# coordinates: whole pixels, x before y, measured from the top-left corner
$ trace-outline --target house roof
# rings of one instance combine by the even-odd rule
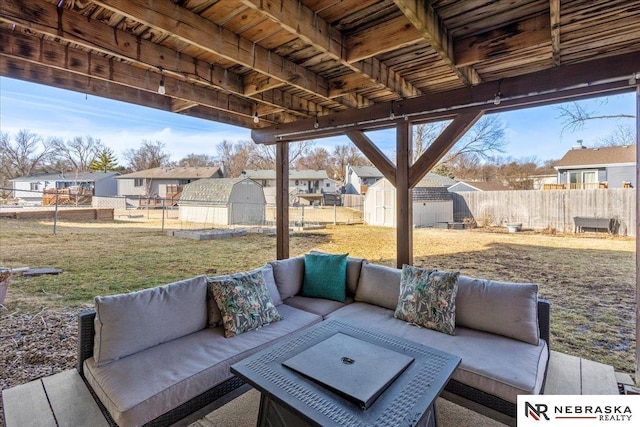
[[[349,166],[355,174],[362,178],[368,177],[375,178],[382,178],[383,174],[374,166]]]
[[[449,187],[449,191],[458,191],[455,187],[459,186],[464,185],[474,188],[479,191],[501,191],[510,190],[503,183],[496,181],[460,181]]]
[[[41,182],[46,181],[85,182],[95,182],[107,178],[116,177],[120,174],[117,172],[78,172],[80,173],[72,172],[57,172],[55,173],[43,173],[20,177],[12,179],[9,181],[18,182]]]
[[[325,170],[289,170],[289,180],[324,180],[329,179]],[[276,171],[270,169],[268,170],[244,170],[243,175],[249,178],[257,180],[276,180]]]
[[[247,178],[204,178],[185,185],[180,198],[178,205],[198,205],[219,206],[228,205],[230,197],[235,186],[241,182],[246,181],[254,185],[259,186],[259,184],[252,180]]]
[[[610,165],[614,165],[635,164],[636,160],[636,145],[617,146],[596,148],[577,148],[569,150],[554,166],[556,170],[563,169],[593,167],[600,167]]]
[[[215,167],[159,167],[122,175],[116,178],[119,179],[132,179],[136,178],[155,179],[195,179],[210,178],[216,175],[222,176],[221,168]]]

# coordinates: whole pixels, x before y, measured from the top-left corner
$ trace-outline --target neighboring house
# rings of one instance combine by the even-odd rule
[[[429,172],[413,189],[413,227],[432,227],[442,224],[453,222],[453,196],[447,189],[456,182],[452,179]],[[386,179],[380,179],[368,188],[364,203],[364,220],[368,225],[396,227],[396,191],[392,184]]]
[[[554,167],[557,171],[557,183],[559,188],[572,189],[613,188],[636,187],[636,145],[618,146],[595,148],[585,148],[579,140],[577,145],[567,152],[562,159],[558,161]]]
[[[357,194],[364,195],[369,187],[379,180],[383,178],[383,174],[374,166],[355,166],[347,165],[345,173],[345,194]]]
[[[454,184],[447,189],[451,192],[474,191],[502,191],[509,190],[509,187],[505,186],[502,182],[496,181],[454,181]]]
[[[189,184],[185,185],[178,203],[180,221],[201,223],[215,225],[259,225],[264,223],[266,202],[262,188],[257,182],[247,178],[210,178],[198,180]]]
[[[304,201],[309,204],[313,204],[314,202],[321,203],[323,199],[323,194],[335,194],[338,190],[337,181],[329,179],[325,170],[289,170],[289,185],[290,201],[293,203],[300,203]],[[276,170],[246,170],[242,172],[242,176],[252,179],[262,185],[265,190],[265,194],[270,203],[272,198],[273,192],[276,186]]]
[[[217,167],[159,167],[122,175],[117,178],[117,194],[120,196],[140,198],[162,199],[174,197],[178,199],[183,186],[195,181],[206,178],[223,178],[223,171]]]
[[[69,191],[87,194],[94,196],[115,196],[117,193],[117,188],[116,177],[120,174],[116,172],[63,172],[59,173],[44,173],[11,179],[14,197],[28,203],[32,203],[41,204],[43,199],[43,192],[69,189]]]

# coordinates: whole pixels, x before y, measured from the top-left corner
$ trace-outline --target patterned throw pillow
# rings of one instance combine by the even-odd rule
[[[266,284],[262,270],[238,277],[231,277],[209,283],[210,290],[221,312],[225,333],[225,337],[229,338],[247,331],[257,329],[268,324],[282,319],[273,302]]]
[[[394,317],[416,325],[452,335],[455,333],[455,299],[457,291],[457,281],[459,273],[442,272],[435,270],[428,270],[407,265],[403,265],[400,288],[400,294]]]

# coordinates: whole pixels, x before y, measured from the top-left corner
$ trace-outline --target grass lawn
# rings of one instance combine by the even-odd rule
[[[529,232],[508,234],[500,230],[459,230],[415,229],[414,234],[414,265],[445,270],[459,270],[462,274],[490,279],[541,283],[540,294],[552,302],[552,349],[612,365],[619,371],[633,373],[635,352],[635,239],[611,237],[604,235],[551,235]],[[54,236],[51,222],[0,219],[0,267],[55,267],[65,271],[59,275],[14,278],[10,286],[5,308],[0,308],[0,326],[4,317],[17,310],[38,310],[51,307],[78,307],[92,304],[92,297],[136,290],[205,273],[213,275],[251,269],[275,258],[275,236],[255,234],[223,240],[201,241],[170,237],[160,229],[160,221],[140,218],[136,220],[118,220],[111,222],[59,223]],[[346,253],[391,266],[395,265],[395,229],[359,225],[330,225],[325,229],[291,234],[291,256],[302,254],[314,248],[335,253]],[[164,227],[180,229],[179,223],[168,220]]]

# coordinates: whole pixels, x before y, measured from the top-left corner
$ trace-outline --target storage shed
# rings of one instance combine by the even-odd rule
[[[266,204],[264,193],[260,184],[248,178],[217,178],[215,179],[203,179],[190,183],[185,186],[178,204],[179,208],[179,217],[181,221],[201,223],[209,225],[261,225],[265,219],[265,208]]]
[[[436,174],[430,173],[417,184],[413,191],[413,227],[433,227],[453,221],[453,199],[447,188],[456,182],[452,179]],[[395,211],[396,195],[395,189],[387,179],[381,179],[368,188],[364,202],[364,221],[369,225],[395,227],[396,223]]]

